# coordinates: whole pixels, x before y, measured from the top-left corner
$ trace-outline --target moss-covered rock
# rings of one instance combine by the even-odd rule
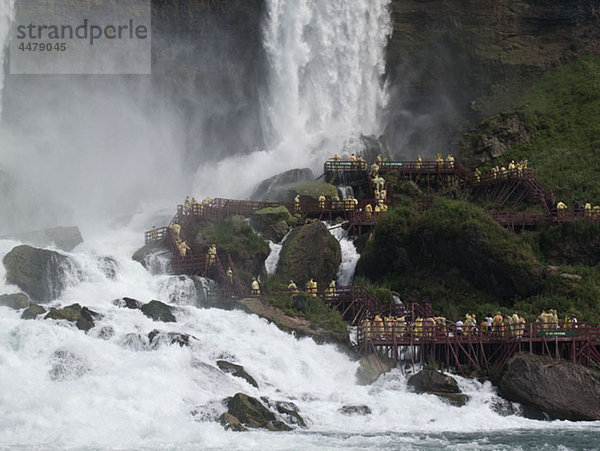
[[[77,265],[68,257],[53,251],[34,248],[25,244],[14,248],[4,257],[3,261],[7,271],[6,279],[8,283],[15,284],[33,299],[41,302],[55,300],[67,286],[67,278],[78,273]]]
[[[145,315],[155,321],[170,322],[176,322],[176,319],[173,313],[173,308],[170,306],[160,301],[155,300],[143,305],[140,309]]]
[[[32,319],[36,319],[39,315],[46,313],[46,309],[40,305],[36,304],[32,304],[31,306],[24,310],[24,311],[21,316],[21,319],[28,320]]]
[[[44,319],[63,320],[74,322],[79,329],[88,332],[95,324],[95,320],[101,318],[100,314],[78,304],[74,304],[69,306],[68,306],[61,309],[51,308],[44,318]]]
[[[291,232],[282,247],[277,272],[284,280],[293,279],[300,287],[311,278],[318,282],[320,288],[324,288],[335,277],[341,261],[341,251],[339,242],[330,234],[325,225],[320,222],[315,223],[296,228]]]
[[[426,368],[413,375],[407,380],[407,385],[413,389],[417,393],[435,392],[442,393],[460,393],[460,390],[455,379],[432,368]]]
[[[422,299],[425,294],[433,301],[447,302],[449,296],[448,287],[463,293],[470,290],[476,298],[484,292],[501,299],[509,300],[516,296],[526,297],[534,293],[539,287],[541,275],[541,266],[529,246],[501,227],[481,209],[469,203],[437,198],[433,207],[421,215],[415,215],[410,209],[401,206],[393,209],[381,218],[375,229],[374,239],[367,244],[357,267],[357,272],[377,281],[383,281],[392,289],[402,294],[407,299],[414,295]]]
[[[239,419],[240,422],[246,426],[254,428],[266,428],[268,424],[277,420],[275,414],[266,407],[258,400],[242,393],[237,393],[236,395],[226,400],[226,402],[228,409],[228,413]]]
[[[194,237],[190,244],[193,254],[204,255],[211,244],[216,244],[218,255],[223,256],[230,255],[234,261],[239,275],[244,280],[249,283],[251,278],[264,272],[264,263],[270,252],[270,248],[263,238],[240,216],[233,216],[226,219],[223,224],[216,225],[210,224],[195,224],[188,229],[188,236]]]
[[[0,306],[4,306],[9,307],[15,310],[18,310],[26,308],[30,306],[30,302],[29,298],[26,294],[22,293],[14,293],[12,294],[0,295]]]
[[[261,209],[255,212],[252,218],[252,222],[253,226],[258,232],[262,233],[265,238],[277,243],[281,241],[290,228],[289,224],[292,222],[292,216],[287,208],[283,206],[277,207],[269,207]]]
[[[240,420],[234,416],[226,412],[219,417],[220,424],[227,430],[231,430],[233,431],[240,432],[247,431],[247,428],[241,424]]]
[[[313,181],[315,177],[312,171],[307,168],[302,169],[292,169],[264,180],[258,185],[251,196],[251,200],[267,200],[274,199],[276,193],[286,186],[301,183]]]

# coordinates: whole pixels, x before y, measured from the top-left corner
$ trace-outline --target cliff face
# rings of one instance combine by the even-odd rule
[[[190,163],[197,163],[199,157],[219,159],[229,154],[250,152],[262,144],[259,93],[266,77],[261,27],[264,4],[264,0],[182,0],[175,2],[164,0],[152,0],[153,56],[153,83],[182,109],[189,133],[187,137]]]
[[[391,148],[397,151],[397,157],[413,156],[418,152],[453,152],[459,137],[468,128],[487,116],[499,113],[509,105],[535,80],[548,69],[573,60],[580,55],[600,52],[600,7],[595,0],[544,0],[394,0],[392,6],[394,29],[388,48],[388,80],[391,86],[391,98],[386,135]]]

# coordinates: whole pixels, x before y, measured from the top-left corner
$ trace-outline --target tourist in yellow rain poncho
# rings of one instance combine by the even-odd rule
[[[259,296],[261,293],[260,289],[260,285],[256,278],[253,278],[251,283],[252,295],[257,296]]]
[[[326,198],[324,194],[325,193],[321,193],[318,199],[319,204],[319,208],[323,209],[325,208]]]
[[[182,241],[178,246],[179,252],[181,257],[186,257],[188,249],[189,251],[190,249],[190,247],[188,246],[186,241]]]

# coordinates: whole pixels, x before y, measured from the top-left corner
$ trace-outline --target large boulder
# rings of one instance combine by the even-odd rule
[[[429,368],[425,368],[418,373],[410,377],[407,382],[408,386],[413,388],[416,393],[426,393],[430,392],[447,393],[460,393],[460,390],[455,379],[436,370]]]
[[[5,306],[17,310],[18,310],[30,307],[30,302],[29,298],[26,294],[22,293],[15,293],[9,294],[0,295],[0,306]]]
[[[100,314],[80,305],[76,303],[61,309],[51,308],[44,318],[44,319],[65,320],[75,323],[78,329],[83,330],[87,332],[95,326],[95,320],[101,318]]]
[[[277,273],[286,280],[292,279],[301,284],[312,278],[317,281],[320,287],[324,287],[329,284],[331,280],[335,278],[338,268],[341,262],[341,251],[339,242],[330,234],[325,225],[318,222],[293,229],[283,244],[277,269]]]
[[[31,306],[24,310],[21,316],[21,319],[28,320],[36,319],[39,315],[46,313],[46,309],[40,305],[36,304],[31,304]]]
[[[146,304],[141,307],[141,311],[148,317],[155,321],[170,322],[176,322],[176,319],[173,313],[173,308],[166,304],[160,301],[154,300]]]
[[[273,431],[290,431],[292,428],[282,421],[277,419],[277,416],[259,400],[248,396],[242,393],[237,393],[236,395],[225,400],[228,409],[227,413],[238,419],[240,423],[246,427],[267,429]]]
[[[381,357],[373,353],[361,358],[356,374],[356,380],[359,385],[369,385],[376,381],[379,377],[379,376],[388,372],[394,367],[394,363],[389,359],[385,357]]]
[[[408,379],[407,384],[415,393],[426,393],[435,395],[450,404],[456,407],[461,407],[467,404],[469,397],[461,392],[455,379],[443,373],[431,368],[425,368],[418,373],[412,376]]]
[[[0,239],[12,239],[33,246],[41,247],[54,246],[59,249],[69,252],[79,244],[83,242],[81,232],[76,225],[71,227],[58,227],[35,231],[12,234],[0,237]]]
[[[307,168],[302,169],[292,169],[264,180],[256,187],[250,199],[260,201],[274,198],[277,192],[282,188],[288,185],[296,184],[304,182],[313,181],[315,177],[312,171]]]
[[[509,361],[499,383],[500,393],[509,400],[520,403],[543,411],[555,418],[576,421],[600,420],[600,372],[568,361],[549,358],[551,357],[521,353],[512,357]]]
[[[48,302],[59,297],[66,286],[68,278],[79,277],[78,273],[79,269],[74,261],[68,257],[53,251],[34,248],[27,245],[21,245],[14,248],[4,257],[3,262],[7,271],[7,282],[16,285],[33,299],[42,302]]]

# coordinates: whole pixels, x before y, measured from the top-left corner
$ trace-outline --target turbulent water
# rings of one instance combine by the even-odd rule
[[[266,0],[266,18],[264,26],[264,45],[269,61],[268,91],[262,98],[263,120],[268,149],[247,155],[228,158],[215,167],[202,168],[197,175],[195,189],[202,193],[210,192],[215,183],[220,186],[220,195],[233,196],[248,191],[261,180],[284,170],[296,167],[309,167],[320,173],[323,160],[340,151],[349,137],[379,132],[379,116],[387,100],[382,79],[385,68],[385,47],[391,31],[390,0]],[[233,178],[236,184],[227,184]]]
[[[336,281],[338,286],[345,286],[352,285],[353,276],[360,256],[351,238],[341,226],[328,226],[330,233],[338,240],[340,244],[342,260],[337,273],[337,279]]]
[[[80,270],[54,305],[78,302],[104,315],[88,335],[66,323],[41,320],[20,320],[20,313],[0,306],[0,447],[148,449],[189,449],[201,447],[244,449],[335,448],[393,447],[398,449],[466,445],[489,449],[518,444],[586,446],[586,433],[598,427],[599,423],[539,422],[513,415],[501,416],[494,410],[503,404],[490,385],[459,378],[460,387],[472,397],[467,407],[453,408],[433,396],[410,394],[406,389],[406,377],[397,369],[368,388],[354,383],[358,363],[331,345],[318,345],[310,339],[298,339],[253,314],[196,306],[197,296],[188,279],[150,274],[129,257],[141,242],[140,227],[129,226],[119,232],[85,233],[86,241],[71,253]],[[309,428],[283,433],[256,431],[243,434],[225,431],[214,419],[225,410],[221,400],[238,392],[296,403]],[[178,304],[177,323],[153,322],[138,311],[118,308],[111,301],[127,295],[146,302],[157,298]],[[197,338],[189,348],[165,345],[153,350],[142,337],[154,329],[187,333]],[[223,358],[242,364],[258,382],[260,390],[218,370],[214,362]],[[98,266],[98,257],[113,256],[118,266],[116,277],[111,280]],[[339,411],[345,405],[367,405],[373,413],[366,416],[346,416]],[[14,292],[18,288],[5,285],[4,267],[0,267],[0,292]],[[0,241],[0,257],[4,256],[17,242]]]

